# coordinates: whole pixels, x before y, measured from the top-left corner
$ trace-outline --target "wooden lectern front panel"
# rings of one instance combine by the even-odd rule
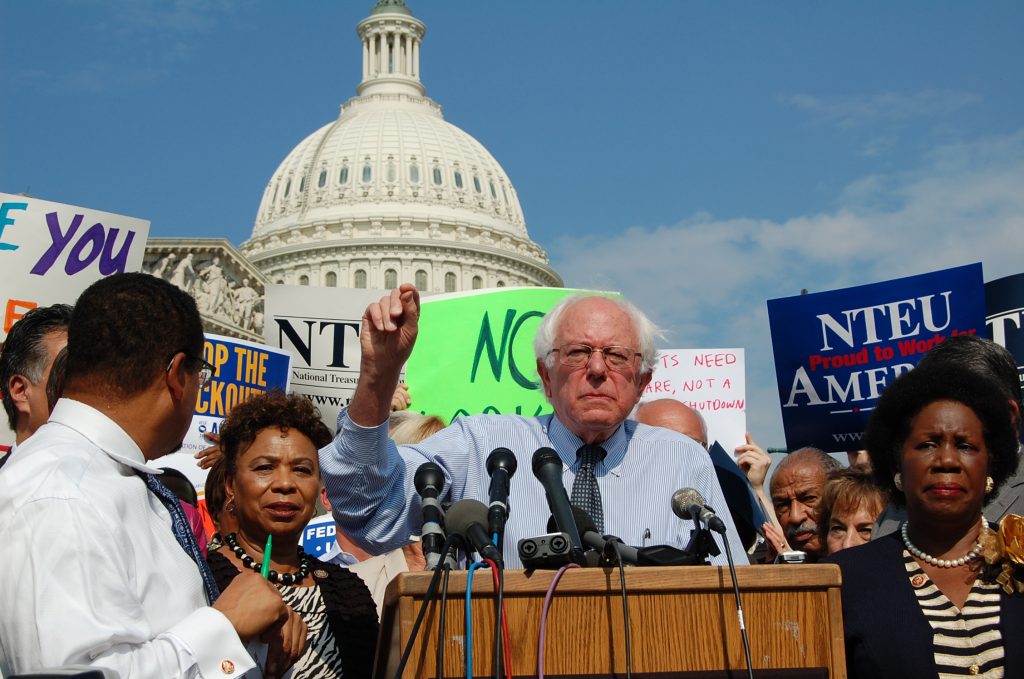
[[[626,568],[633,673],[668,676],[674,673],[730,671],[740,677],[746,666],[734,594],[727,568],[709,567]],[[740,566],[738,576],[754,669],[822,669],[821,676],[846,677],[839,591],[839,569],[832,565]],[[624,676],[626,668],[626,648],[620,583],[618,569],[570,569],[557,584],[547,623],[544,671],[547,676]],[[538,639],[544,598],[554,575],[553,571],[506,571],[504,593],[514,677],[537,676]],[[378,679],[392,679],[428,586],[431,572],[401,575],[388,589],[375,674]],[[495,594],[489,572],[480,569],[475,573],[472,596],[473,677],[493,677]],[[466,677],[464,657],[466,572],[453,572],[450,578],[444,634],[444,677]],[[436,677],[440,592],[431,602],[402,679]]]

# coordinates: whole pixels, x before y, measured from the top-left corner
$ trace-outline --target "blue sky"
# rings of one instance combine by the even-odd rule
[[[428,26],[421,62],[427,94],[444,106],[446,118],[475,136],[497,157],[518,189],[531,236],[545,248],[569,286],[620,289],[670,331],[666,346],[739,346],[747,349],[750,429],[764,445],[783,445],[765,303],[768,298],[877,281],[975,261],[983,262],[987,280],[1024,271],[1024,8],[1021,2],[626,2],[410,0],[410,7]],[[354,25],[368,14],[372,1],[86,0],[0,1],[0,189],[151,219],[154,236],[223,236],[237,244],[248,238],[264,184],[291,147],[333,117],[353,93],[362,69]]]

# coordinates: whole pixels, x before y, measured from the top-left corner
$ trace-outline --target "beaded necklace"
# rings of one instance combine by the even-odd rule
[[[275,570],[270,570],[267,577],[268,581],[272,583],[279,582],[284,585],[296,584],[302,581],[308,573],[310,568],[310,558],[304,551],[302,547],[298,546],[298,555],[300,563],[299,570],[295,573],[278,574]],[[262,565],[246,553],[244,549],[237,543],[237,533],[231,533],[224,538],[227,545],[241,561],[243,566],[259,573]]]
[[[901,537],[908,551],[914,556],[931,565],[941,568],[953,568],[962,566],[979,557],[982,550],[981,540],[988,529],[983,520],[978,542],[975,545],[966,555],[957,559],[948,560],[946,559],[940,559],[928,554],[913,544],[908,535],[908,522],[904,521],[901,526]]]

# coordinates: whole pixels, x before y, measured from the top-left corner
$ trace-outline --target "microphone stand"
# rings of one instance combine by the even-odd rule
[[[723,533],[723,542],[725,546],[727,558],[737,606],[737,615],[743,643],[747,668],[747,675],[749,679],[753,679],[751,654],[749,640],[745,624],[742,605],[734,561],[729,542]]]
[[[691,538],[684,551],[707,564],[709,556],[718,556],[721,552],[711,533],[711,531],[704,527],[698,514],[691,508],[691,517],[694,523],[695,527],[691,532]],[[726,545],[728,550],[728,544],[726,540]]]

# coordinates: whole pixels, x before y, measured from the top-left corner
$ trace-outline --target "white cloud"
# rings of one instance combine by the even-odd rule
[[[749,427],[767,445],[783,444],[765,300],[798,294],[802,288],[819,291],[886,280],[979,261],[983,263],[987,280],[1024,271],[1021,257],[1024,229],[1024,130],[1014,134],[943,146],[934,150],[916,170],[894,175],[870,175],[850,184],[838,198],[839,206],[834,212],[794,216],[782,222],[755,218],[719,220],[705,214],[669,226],[633,227],[615,238],[564,239],[551,248],[552,262],[569,286],[620,290],[670,332],[668,347],[746,347],[748,364]]]
[[[821,97],[804,93],[782,97],[784,102],[824,120],[846,128],[858,127],[882,121],[893,122],[925,117],[941,117],[981,102],[981,97],[973,93],[950,90],[929,89],[914,93],[885,92],[859,97]]]

